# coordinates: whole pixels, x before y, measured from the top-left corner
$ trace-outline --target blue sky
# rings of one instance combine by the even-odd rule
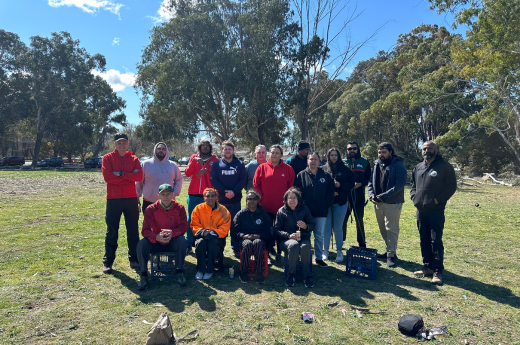
[[[0,0],[0,28],[18,34],[23,41],[27,43],[32,35],[49,36],[52,32],[67,31],[91,54],[101,53],[107,59],[106,72],[102,75],[128,104],[125,112],[130,123],[137,124],[142,120],[138,117],[139,107],[139,99],[132,86],[136,71],[136,64],[140,61],[141,51],[149,42],[149,30],[155,25],[169,18],[162,4],[168,0]],[[363,12],[350,26],[351,40],[355,42],[363,40],[384,24],[384,27],[375,38],[357,54],[350,68],[354,67],[356,62],[370,58],[380,50],[388,50],[394,45],[399,34],[408,32],[422,24],[438,24],[450,28],[452,21],[451,17],[437,14],[429,9],[429,3],[425,0],[366,0],[357,2],[358,12]],[[357,4],[352,0],[351,8]]]

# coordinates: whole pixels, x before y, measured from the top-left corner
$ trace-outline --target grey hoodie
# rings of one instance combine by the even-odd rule
[[[175,163],[169,160],[169,151],[165,143],[159,142],[154,147],[153,154],[153,158],[146,160],[142,163],[143,176],[143,180],[136,183],[136,187],[137,197],[142,197],[150,202],[154,202],[158,200],[158,189],[161,184],[170,184],[173,188],[175,198],[180,194],[182,187],[182,177],[179,169]],[[162,161],[157,158],[155,153],[156,149],[159,144],[164,144],[166,148],[166,153],[165,157]]]

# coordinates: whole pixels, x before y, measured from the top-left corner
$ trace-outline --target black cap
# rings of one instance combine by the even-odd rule
[[[309,149],[311,148],[310,144],[306,141],[302,140],[303,141],[299,141],[298,146],[298,151],[299,151],[309,148]]]
[[[124,133],[116,133],[114,137],[114,141],[117,141],[123,139],[128,140],[128,138],[126,134]]]

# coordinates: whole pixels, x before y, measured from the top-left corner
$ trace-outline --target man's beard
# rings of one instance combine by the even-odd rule
[[[160,160],[163,160],[165,157],[165,153],[163,156],[161,152],[161,154],[156,153],[156,157]]]
[[[380,160],[382,164],[387,165],[391,163],[392,159],[392,157],[387,158],[389,159],[384,159],[384,157],[379,157],[379,161]]]
[[[427,152],[428,153],[425,153],[422,155],[424,159],[430,159],[434,158],[436,154],[435,153],[431,153]]]

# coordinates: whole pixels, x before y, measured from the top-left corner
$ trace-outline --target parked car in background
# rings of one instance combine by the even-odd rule
[[[179,166],[186,165],[188,164],[190,157],[184,157],[179,160],[178,161]]]
[[[97,158],[98,169],[99,168],[103,167],[102,166],[102,160],[103,156],[101,156]]]
[[[37,166],[40,167],[63,167],[64,165],[63,159],[59,157],[57,158],[48,158],[37,163]]]
[[[101,161],[102,157],[93,157],[86,159],[84,162],[84,167],[87,168],[100,168],[101,166]]]
[[[174,162],[177,163],[178,163],[179,160],[175,157],[169,157],[169,160]]]
[[[146,160],[151,158],[153,157],[145,156],[143,157],[142,157],[139,159],[141,164]]]
[[[0,165],[6,166],[13,165],[19,165],[21,166],[25,164],[25,160],[24,157],[15,156],[12,156],[8,157],[4,157],[0,159]]]

